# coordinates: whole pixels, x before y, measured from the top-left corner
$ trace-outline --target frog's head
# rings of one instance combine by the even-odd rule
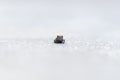
[[[63,36],[61,36],[57,35],[58,40],[59,39],[63,39]]]

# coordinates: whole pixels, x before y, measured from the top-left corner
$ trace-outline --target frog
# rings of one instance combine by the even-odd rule
[[[57,35],[56,40],[55,38],[54,43],[60,44],[64,44],[65,43],[65,39],[63,39],[63,35]]]

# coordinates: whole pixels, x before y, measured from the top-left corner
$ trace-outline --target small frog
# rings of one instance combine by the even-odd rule
[[[60,44],[64,44],[65,43],[65,39],[64,41],[63,36],[57,35],[57,37],[54,41],[54,43]]]

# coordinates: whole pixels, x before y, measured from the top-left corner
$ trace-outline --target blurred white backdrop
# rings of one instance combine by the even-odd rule
[[[118,33],[120,29],[120,22],[119,24],[120,18],[120,1],[118,0],[72,0],[0,0],[0,38],[28,38],[26,37],[32,38],[47,37],[52,35],[63,34],[67,36],[67,34],[80,34],[84,36],[89,37],[89,36],[93,38],[93,37],[110,36],[116,36]]]

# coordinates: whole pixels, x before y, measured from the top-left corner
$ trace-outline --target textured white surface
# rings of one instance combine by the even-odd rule
[[[83,80],[115,80],[113,79],[118,80],[120,79],[120,51],[120,47],[118,43],[109,41],[86,41],[79,39],[80,40],[75,40],[73,39],[69,40],[64,44],[54,44],[51,39],[10,39],[8,40],[1,40],[0,43],[0,75],[1,75],[0,79],[5,80],[31,80],[78,80],[82,79]]]

